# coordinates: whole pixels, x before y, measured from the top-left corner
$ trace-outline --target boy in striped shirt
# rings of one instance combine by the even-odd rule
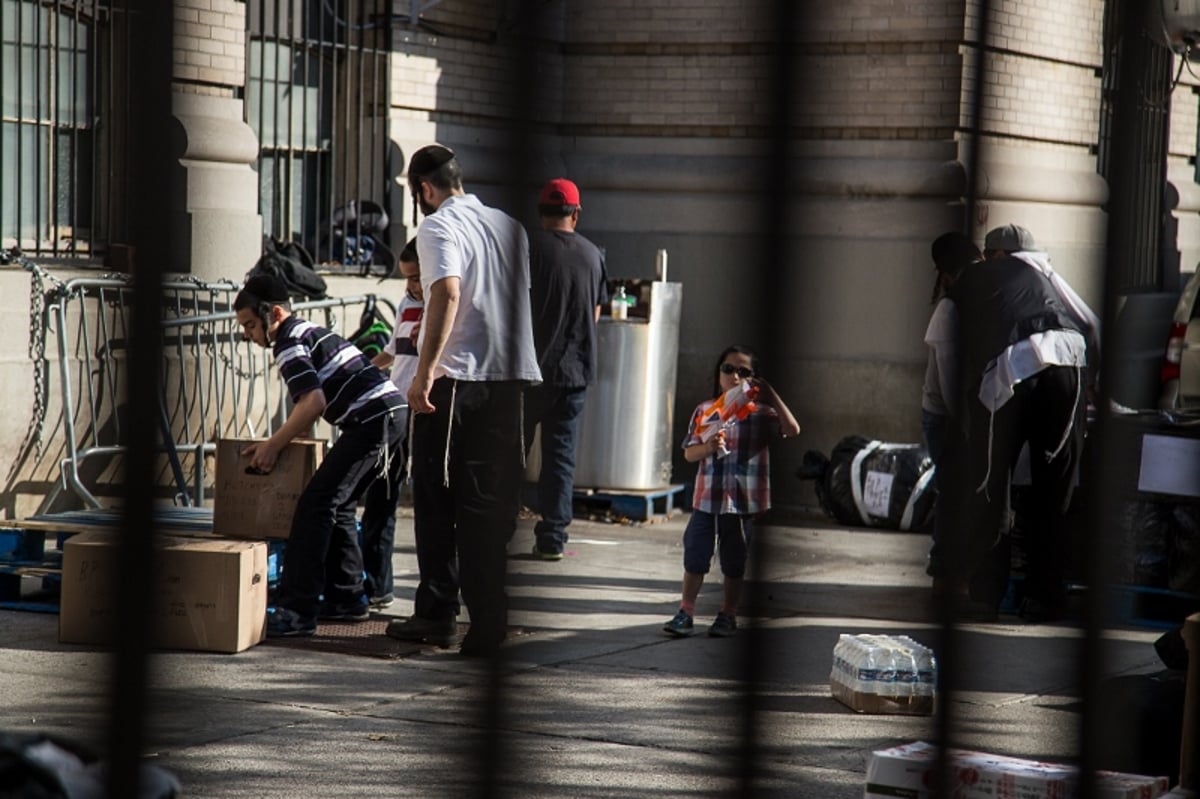
[[[274,275],[252,276],[235,298],[234,309],[245,338],[271,349],[294,406],[285,421],[267,440],[248,445],[243,451],[252,468],[270,472],[281,450],[295,437],[306,435],[320,417],[339,428],[339,436],[298,500],[286,550],[276,606],[268,610],[267,635],[273,637],[313,635],[319,619],[343,621],[368,619],[369,612],[362,580],[362,557],[357,540],[355,513],[357,500],[395,452],[398,456],[402,427],[399,412],[405,401],[396,386],[355,347],[340,336],[292,314],[286,285]]]

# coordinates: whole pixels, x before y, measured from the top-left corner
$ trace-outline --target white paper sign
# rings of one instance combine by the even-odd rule
[[[894,474],[875,471],[867,471],[863,492],[863,505],[871,515],[885,518],[889,516],[890,498],[894,478]]]
[[[1150,434],[1143,435],[1138,487],[1140,491],[1188,496],[1200,496],[1200,439],[1193,439]]]

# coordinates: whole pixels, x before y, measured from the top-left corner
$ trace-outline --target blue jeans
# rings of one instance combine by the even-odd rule
[[[401,485],[405,476],[405,462],[407,458],[407,425],[408,413],[407,409],[398,412],[397,416],[402,433],[401,445],[392,453],[387,475],[377,475],[366,491],[363,502],[364,506],[361,523],[361,542],[364,576],[364,587],[368,597],[381,597],[394,592],[393,571],[393,557],[396,517]]]
[[[694,574],[708,574],[716,545],[719,541],[719,557],[722,574],[726,577],[737,579],[744,577],[749,544],[752,531],[752,517],[748,515],[728,514],[716,515],[701,511],[693,511],[683,535],[685,571]]]
[[[534,527],[538,549],[547,552],[561,552],[568,539],[567,529],[573,517],[574,470],[580,417],[584,404],[587,387],[558,387],[543,384],[527,390],[525,394],[525,448],[529,451],[536,425],[541,424],[541,468],[537,490],[538,509],[542,518]]]
[[[360,601],[364,593],[362,577],[363,564],[356,528],[356,502],[377,475],[376,465],[385,441],[389,447],[398,450],[402,432],[396,413],[363,424],[344,427],[298,500],[285,552],[277,605],[312,619],[317,615],[322,592],[331,604],[348,604]]]

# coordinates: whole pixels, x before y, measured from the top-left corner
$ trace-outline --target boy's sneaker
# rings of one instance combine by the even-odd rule
[[[268,638],[295,637],[311,636],[315,634],[317,625],[315,619],[305,617],[289,609],[280,607],[268,608],[267,615],[266,634]]]
[[[360,600],[355,602],[340,604],[322,602],[319,609],[317,618],[322,621],[333,621],[354,622],[367,621],[370,617],[370,609],[364,597]]]
[[[531,550],[534,556],[546,561],[559,561],[563,559],[564,555],[562,550],[543,549],[536,542]]]
[[[429,619],[413,615],[407,619],[393,619],[387,626],[384,634],[397,640],[428,643],[443,648],[451,646],[457,636],[457,624],[453,617],[438,619]]]
[[[371,597],[369,601],[369,607],[373,610],[381,610],[389,607],[393,604],[395,599],[393,593],[390,592],[380,596]]]
[[[732,616],[722,613],[718,613],[708,630],[708,635],[712,637],[730,637],[736,634],[737,628],[736,618]]]
[[[663,631],[675,637],[682,637],[691,636],[694,632],[694,628],[693,617],[681,608],[674,617],[663,626]]]

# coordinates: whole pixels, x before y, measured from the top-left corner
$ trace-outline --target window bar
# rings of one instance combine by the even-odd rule
[[[79,82],[80,72],[78,68],[79,48],[79,36],[81,4],[76,2],[74,6],[70,29],[69,46],[69,131],[70,151],[68,165],[70,172],[67,182],[67,192],[66,205],[71,234],[69,250],[77,254],[79,246],[80,221],[77,209],[78,198],[76,185],[80,167],[80,145],[77,108],[79,104]]]
[[[350,114],[350,80],[352,61],[349,25],[351,0],[338,1],[334,6],[335,14],[334,22],[336,26],[335,41],[339,42],[335,54],[335,62],[338,66],[333,78],[334,92],[333,109],[341,111],[342,124],[332,126],[333,136],[333,152],[342,165],[337,178],[336,196],[330,204],[329,213],[332,222],[335,209],[345,206],[352,196],[350,187],[353,143],[350,133],[353,123]],[[338,225],[342,233],[342,264],[346,261],[345,246],[346,225],[344,219]],[[337,135],[339,131],[343,134],[340,143]]]
[[[331,119],[332,109],[328,108],[325,91],[326,64],[327,52],[326,13],[321,9],[317,15],[317,38],[311,52],[316,54],[317,86],[315,101],[317,105],[316,122],[317,128],[314,153],[315,185],[313,200],[317,205],[313,218],[314,233],[313,244],[315,258],[322,259],[321,246],[322,235],[326,236],[325,241],[329,241],[328,232],[321,229],[329,224],[329,213],[326,209],[330,208],[330,203],[326,201],[325,191],[333,192],[326,185],[332,186],[332,170],[326,178],[326,157],[332,162],[331,154],[327,153],[326,144],[323,138],[325,122]],[[333,134],[330,130],[330,143]]]
[[[107,42],[107,47],[100,47],[101,25],[101,9],[97,7],[95,22],[89,34],[89,75],[96,77],[99,73],[101,50],[104,50],[109,60],[105,82],[93,77],[87,88],[91,101],[88,107],[96,109],[101,119],[110,120],[109,124],[98,126],[96,140],[97,157],[93,163],[93,175],[111,174],[112,150],[111,122],[114,104],[110,100],[114,92],[112,84],[112,54],[115,37],[115,15],[110,12],[103,26]],[[91,197],[92,239],[96,241],[102,238],[110,244],[115,238],[113,230],[111,204],[113,188],[111,179],[100,180],[94,179],[90,188]],[[108,85],[107,95],[100,95],[100,85]],[[100,203],[100,193],[103,189],[106,193],[105,201]],[[99,157],[102,143],[104,152],[103,160]]]
[[[258,124],[257,129],[259,140],[259,170],[258,177],[260,214],[264,209],[263,184],[264,170],[268,168],[266,163],[269,156],[267,150],[265,124],[265,109],[267,100],[266,59],[266,39],[265,35],[266,13],[265,0],[260,0],[258,6],[259,18],[257,46],[259,60],[258,81]],[[267,232],[273,232],[273,212],[271,218],[266,222]],[[264,198],[273,204],[273,198]]]
[[[8,225],[5,193],[0,182],[0,242],[2,242]],[[3,121],[3,105],[0,103],[0,153],[4,153],[5,132],[8,126]],[[0,48],[4,48],[6,40],[5,14],[0,13]],[[19,244],[19,224],[15,227],[18,233],[17,244]]]
[[[48,149],[48,174],[47,233],[52,254],[58,254],[62,222],[58,208],[59,164],[62,156],[59,143],[61,94],[64,81],[61,56],[63,48],[60,26],[62,19],[61,0],[55,0],[52,10],[48,13],[47,28],[47,93],[49,108],[47,133]]]
[[[363,158],[364,118],[363,113],[365,88],[364,83],[367,53],[367,33],[368,5],[372,0],[356,0],[358,24],[353,31],[355,40],[350,42],[352,30],[347,29],[348,56],[354,59],[358,83],[348,93],[348,107],[350,98],[354,98],[355,105],[353,117],[355,128],[355,135],[352,145],[347,148],[353,160],[353,167],[347,178],[355,180],[347,199],[356,203],[353,225],[356,246],[361,241],[362,229],[361,219],[362,215],[361,203],[365,196],[369,198],[374,176],[368,172],[366,188],[363,184]],[[350,115],[349,106],[346,113]]]
[[[277,18],[277,30],[281,41],[286,41],[286,49],[277,48],[277,52],[287,54],[277,58],[279,86],[287,86],[286,127],[286,136],[283,148],[282,167],[279,172],[283,185],[281,200],[282,227],[284,240],[291,240],[296,229],[296,221],[292,214],[295,185],[294,173],[296,92],[292,88],[294,84],[293,69],[296,41],[292,4],[288,3],[284,8],[283,14],[286,19],[286,24]]]
[[[46,225],[46,236],[49,237],[49,207],[53,201],[53,189],[45,185],[42,178],[44,154],[43,138],[47,135],[44,130],[49,119],[43,108],[46,96],[43,85],[45,81],[43,74],[42,63],[44,53],[48,53],[48,43],[43,40],[43,34],[47,20],[47,11],[39,6],[35,20],[33,56],[33,110],[32,129],[34,133],[34,181],[34,252],[44,252],[43,221]]]
[[[14,115],[15,123],[13,127],[16,138],[15,149],[17,166],[15,184],[15,236],[17,249],[24,249],[24,197],[25,193],[23,183],[24,171],[22,166],[25,162],[24,151],[24,106],[20,99],[23,93],[24,77],[24,31],[25,3],[16,3],[16,31],[14,36],[15,50],[17,98],[15,102]]]
[[[297,51],[302,62],[300,73],[303,89],[301,93],[300,106],[302,125],[302,139],[300,143],[300,158],[299,203],[301,242],[306,248],[312,247],[314,257],[317,257],[315,243],[310,242],[305,235],[308,232],[313,200],[307,191],[309,163],[308,158],[311,137],[319,132],[310,131],[309,106],[310,67],[312,50],[309,34],[311,19],[310,14],[311,4],[303,1],[300,7],[301,21],[297,37]]]

